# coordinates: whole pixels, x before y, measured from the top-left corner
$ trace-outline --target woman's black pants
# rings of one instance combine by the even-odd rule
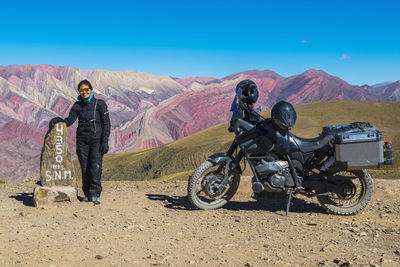
[[[81,166],[82,176],[82,189],[85,196],[100,197],[102,189],[101,183],[102,165],[102,156],[100,152],[100,139],[94,138],[91,136],[77,136],[77,141],[76,145],[78,158]]]

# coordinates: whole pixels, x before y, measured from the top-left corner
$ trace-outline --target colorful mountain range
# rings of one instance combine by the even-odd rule
[[[144,72],[129,71],[84,70],[66,66],[33,65],[0,66],[0,179],[13,182],[19,181],[27,177],[38,179],[40,154],[44,137],[48,129],[48,121],[55,116],[66,117],[78,94],[75,87],[82,79],[89,79],[94,86],[95,96],[106,101],[111,115],[112,131],[109,141],[112,153],[152,148],[179,139],[228,120],[230,105],[235,93],[235,84],[244,79],[252,79],[257,83],[260,93],[257,110],[270,109],[278,100],[286,100],[295,105],[330,100],[349,100],[375,102],[400,101],[400,81],[395,82],[376,87],[366,85],[354,86],[321,70],[312,69],[295,76],[283,77],[273,71],[267,70],[262,71],[254,70],[237,73],[223,78],[203,77],[189,77],[182,79],[166,76],[155,76]],[[69,130],[69,144],[74,147],[76,122]]]

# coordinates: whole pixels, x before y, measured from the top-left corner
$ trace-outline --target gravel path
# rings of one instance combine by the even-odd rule
[[[257,200],[251,198],[249,181],[245,180],[233,200],[221,209],[209,211],[193,210],[186,198],[186,182],[105,182],[101,205],[95,206],[90,203],[60,203],[43,208],[35,208],[32,201],[33,183],[0,185],[0,266],[191,266],[370,266],[400,266],[400,180],[389,180],[375,179],[375,193],[373,201],[364,212],[356,216],[344,217],[326,214],[315,200],[296,196],[289,217],[285,216],[285,201],[278,195]]]

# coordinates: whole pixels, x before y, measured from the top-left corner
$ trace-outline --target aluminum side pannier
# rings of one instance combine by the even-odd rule
[[[382,133],[378,131],[370,131],[366,132],[357,132],[336,134],[334,143],[335,159],[339,164],[344,164],[348,169],[371,168],[378,168],[384,165],[385,160],[384,157],[384,143]]]

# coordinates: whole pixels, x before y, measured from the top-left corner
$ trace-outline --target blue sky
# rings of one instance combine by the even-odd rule
[[[253,69],[270,69],[284,76],[298,74],[312,68],[321,69],[352,84],[374,84],[379,82],[400,80],[400,4],[396,1],[344,1],[340,0],[298,1],[283,0],[279,1],[217,1],[117,1],[15,1],[3,0],[1,5],[0,28],[0,65],[23,64],[40,64],[67,65],[85,69],[132,70],[147,72],[157,75],[168,75],[182,78],[188,76],[211,76],[220,78],[238,72]]]

